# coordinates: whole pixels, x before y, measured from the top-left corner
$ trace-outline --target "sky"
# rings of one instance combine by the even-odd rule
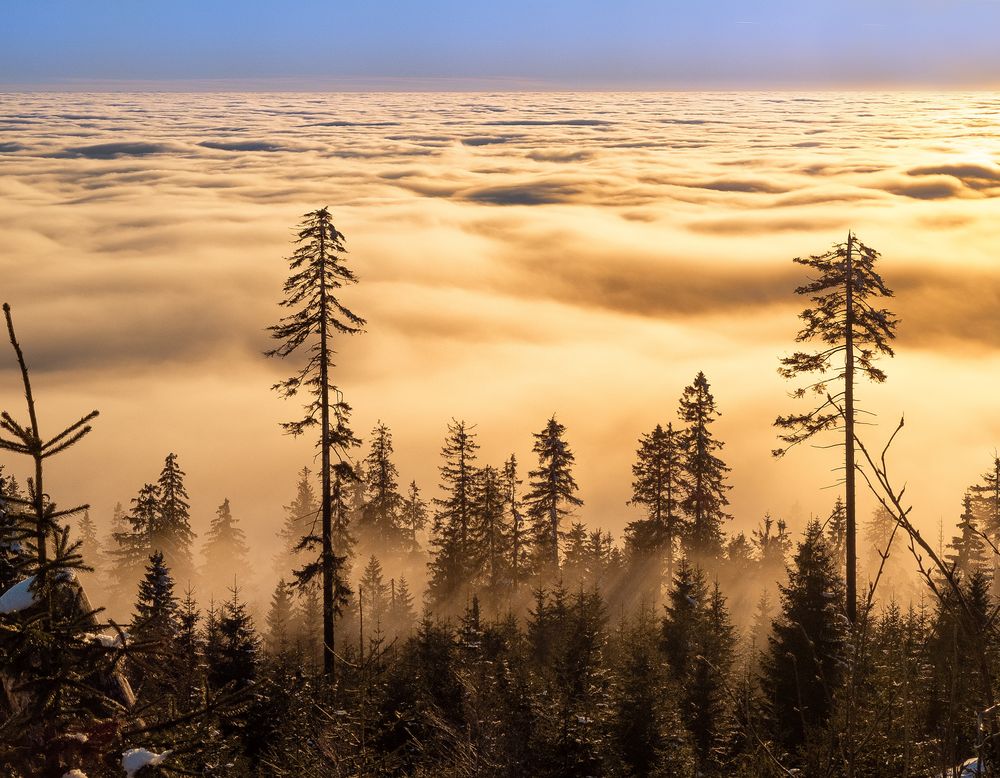
[[[997,86],[1000,82],[1000,49],[995,42],[1000,19],[999,0],[854,0],[681,2],[662,0],[561,0],[488,3],[452,0],[334,3],[317,0],[276,3],[269,0],[145,0],[141,2],[98,0],[40,0],[6,4],[0,34],[0,83],[10,88],[191,88],[292,89],[662,89],[898,86],[939,87]]]

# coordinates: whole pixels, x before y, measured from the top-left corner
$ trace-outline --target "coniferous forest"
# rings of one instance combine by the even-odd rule
[[[779,517],[764,516],[749,533],[734,530],[727,494],[741,475],[727,464],[711,377],[700,371],[665,404],[653,429],[636,429],[632,471],[606,475],[631,482],[630,521],[620,536],[582,522],[572,433],[557,414],[535,420],[531,461],[483,459],[475,420],[442,419],[437,482],[417,484],[398,471],[391,427],[354,428],[350,387],[340,383],[336,351],[345,338],[362,338],[367,321],[349,305],[365,300],[345,238],[327,207],[306,214],[297,228],[279,305],[269,326],[272,348],[260,359],[278,360],[289,376],[274,386],[290,419],[274,432],[305,438],[316,451],[287,485],[288,503],[273,525],[273,591],[249,592],[240,586],[252,552],[240,520],[240,495],[221,495],[206,535],[195,537],[182,457],[165,451],[162,466],[100,522],[48,475],[48,461],[102,433],[96,410],[55,434],[33,384],[31,333],[17,328],[16,311],[4,305],[8,369],[17,370],[25,395],[3,399],[0,484],[0,762],[5,776],[86,776],[911,776],[991,774],[1000,766],[996,693],[1000,687],[1000,458],[985,462],[956,500],[953,538],[928,538],[913,524],[903,476],[892,469],[892,452],[905,434],[902,420],[888,439],[876,439],[855,399],[856,386],[886,382],[897,326],[890,281],[879,274],[879,253],[852,233],[824,253],[794,259],[801,275],[799,330],[789,321],[789,352],[774,359],[789,388],[788,413],[774,420],[775,450],[761,456],[796,457],[799,445],[824,445],[840,468],[823,514],[796,533]],[[203,595],[209,580],[227,582],[224,598]]]

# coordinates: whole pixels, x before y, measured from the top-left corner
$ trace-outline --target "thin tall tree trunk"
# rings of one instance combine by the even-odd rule
[[[857,581],[855,478],[854,419],[854,386],[853,313],[854,303],[852,251],[853,234],[849,232],[847,246],[846,269],[846,313],[845,330],[846,340],[845,363],[845,487],[846,533],[846,610],[848,619],[853,626],[856,622]]]
[[[332,683],[336,675],[334,647],[334,579],[332,537],[332,523],[329,412],[329,360],[327,308],[327,293],[325,277],[325,226],[321,222],[319,235],[320,267],[320,383],[321,405],[321,459],[322,475],[321,479],[322,521],[322,586],[323,608],[323,663],[324,673]]]

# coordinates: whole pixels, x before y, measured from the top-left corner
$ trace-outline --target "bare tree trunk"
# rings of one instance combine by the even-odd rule
[[[332,683],[336,675],[334,647],[334,579],[332,537],[332,523],[329,412],[329,359],[327,309],[327,293],[325,277],[325,228],[321,223],[319,235],[319,248],[321,257],[320,300],[320,315],[321,319],[320,346],[321,436],[322,548],[323,647],[323,663],[324,673]]]
[[[854,428],[854,345],[853,320],[854,316],[852,248],[853,234],[849,232],[847,244],[846,271],[846,314],[845,329],[846,341],[845,364],[845,493],[846,529],[846,613],[848,619],[853,626],[857,618],[857,562],[856,537],[855,470]]]

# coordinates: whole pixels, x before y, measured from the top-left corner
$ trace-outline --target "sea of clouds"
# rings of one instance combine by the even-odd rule
[[[905,410],[909,429],[897,459],[900,478],[916,481],[921,520],[953,522],[964,486],[985,468],[1000,437],[995,387],[1000,383],[1000,129],[1000,103],[993,93],[754,93],[0,94],[0,297],[12,303],[53,426],[96,405],[104,413],[92,441],[57,467],[65,499],[90,499],[102,517],[155,475],[167,451],[177,450],[191,481],[200,530],[227,494],[258,538],[267,538],[293,492],[294,472],[313,456],[309,444],[282,438],[276,423],[297,413],[267,389],[293,367],[263,360],[296,224],[304,211],[330,205],[362,282],[342,298],[369,322],[365,335],[339,345],[339,378],[363,435],[379,418],[394,429],[402,474],[434,492],[436,453],[451,416],[478,423],[485,461],[500,462],[511,450],[530,463],[530,434],[558,412],[578,457],[584,520],[619,531],[629,518],[630,463],[638,433],[673,418],[679,393],[700,368],[709,375],[724,415],[717,425],[734,472],[733,511],[741,528],[753,525],[765,510],[800,521],[829,509],[836,457],[813,450],[776,464],[769,460],[774,415],[795,408],[775,370],[778,356],[792,348],[801,303],[792,290],[806,279],[791,257],[822,252],[852,229],[883,254],[882,267],[902,323],[888,384],[861,393],[883,422],[869,432],[877,441]],[[0,370],[3,406],[17,407],[16,374]]]

